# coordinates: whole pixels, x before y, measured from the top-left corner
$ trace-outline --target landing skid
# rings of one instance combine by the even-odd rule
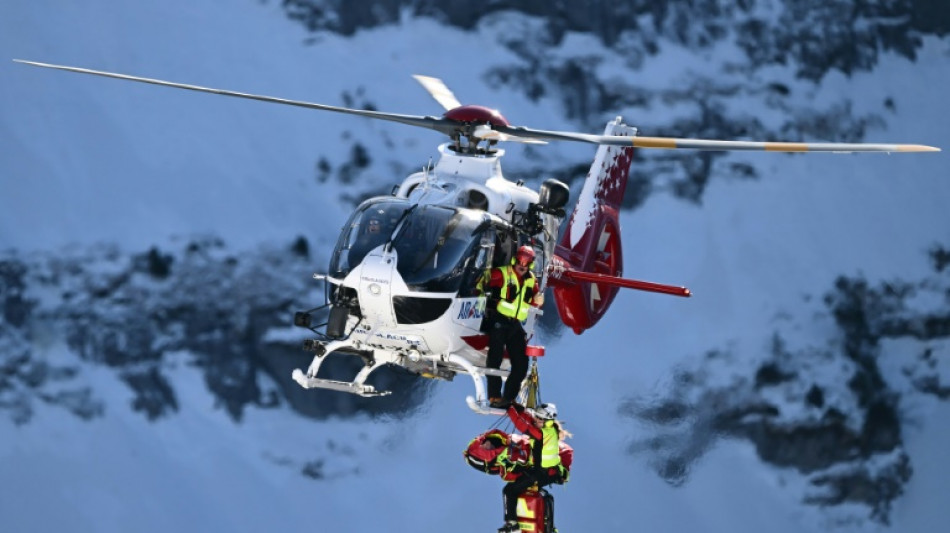
[[[522,385],[522,387],[516,399],[517,402],[526,407],[532,409],[540,405],[539,384],[539,380],[537,368],[537,359],[533,359],[529,373]],[[478,414],[498,416],[505,416],[508,409],[496,408],[491,407],[489,401],[484,397],[481,385],[481,378],[476,379],[476,387],[477,397],[469,396],[466,397],[466,402],[470,409]],[[484,370],[492,372],[489,368]]]
[[[389,395],[392,391],[379,391],[373,386],[364,383],[370,374],[381,366],[388,364],[401,366],[426,377],[437,377],[450,380],[456,374],[463,373],[471,376],[475,390],[475,395],[466,397],[466,403],[473,412],[485,415],[504,416],[508,410],[490,407],[484,377],[489,376],[507,379],[510,371],[477,366],[459,354],[448,354],[441,363],[436,359],[424,359],[431,362],[431,368],[427,365],[421,367],[418,358],[411,367],[406,358],[382,349],[372,350],[359,350],[354,348],[346,341],[334,341],[321,346],[306,372],[300,369],[293,370],[291,378],[302,387],[308,389],[320,388],[350,393],[365,397],[376,397]],[[317,378],[320,367],[330,354],[338,352],[363,358],[364,366],[351,382]],[[538,402],[538,390],[537,363],[535,358],[518,397],[518,402],[527,407],[535,407]]]
[[[391,394],[391,391],[378,391],[371,385],[309,377],[301,369],[295,369],[292,374],[293,379],[301,386],[308,389],[316,388],[320,388],[352,393],[364,397],[372,397],[385,396]]]
[[[502,416],[506,415],[507,411],[506,409],[496,408],[491,408],[487,400],[478,401],[472,396],[466,396],[466,402],[470,409],[478,414],[487,415]]]

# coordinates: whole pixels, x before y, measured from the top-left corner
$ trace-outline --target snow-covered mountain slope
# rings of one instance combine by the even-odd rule
[[[352,397],[297,390],[286,370],[308,362],[287,330],[290,310],[307,306],[318,297],[308,273],[320,269],[353,200],[388,189],[435,154],[436,134],[346,117],[36,69],[0,61],[0,291],[0,517],[12,531],[323,530],[486,530],[500,524],[500,482],[465,467],[458,452],[492,421],[464,409],[469,382],[433,383],[395,374],[409,384],[374,416]],[[557,402],[574,437],[577,465],[570,485],[555,489],[561,530],[739,531],[868,530],[933,531],[947,520],[940,495],[949,489],[941,451],[950,447],[946,315],[950,178],[945,154],[862,156],[640,152],[623,220],[627,276],[688,285],[696,295],[690,300],[624,292],[599,326],[581,337],[550,328],[543,332],[549,354],[541,363],[543,396]],[[5,4],[0,17],[0,47],[4,56],[62,63],[296,99],[421,114],[439,110],[408,74],[440,75],[463,101],[498,106],[512,122],[547,129],[594,130],[618,113],[651,134],[925,143],[950,148],[945,92],[950,42],[924,34],[912,56],[880,49],[869,69],[826,70],[819,80],[793,77],[803,64],[755,63],[714,12],[678,30],[677,15],[611,43],[572,29],[558,33],[537,17],[500,10],[464,30],[405,13],[399,23],[365,28],[349,36],[306,32],[282,4],[212,1],[190,6],[99,1]],[[554,176],[579,184],[594,149],[585,146],[553,145],[542,148],[509,147],[505,171],[528,181]],[[846,459],[819,464],[854,435],[894,435],[864,431],[873,404],[898,415],[899,438],[858,444]],[[796,33],[781,3],[763,2],[757,7]],[[783,437],[802,444],[783,449]]]

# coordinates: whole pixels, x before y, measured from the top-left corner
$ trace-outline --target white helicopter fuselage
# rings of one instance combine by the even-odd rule
[[[385,364],[399,365],[426,377],[451,379],[459,372],[468,373],[475,381],[477,401],[485,400],[483,375],[507,376],[508,363],[506,359],[499,370],[485,368],[488,336],[480,331],[486,304],[486,295],[457,290],[449,292],[426,291],[410,285],[400,272],[400,250],[391,243],[405,232],[408,221],[399,220],[393,228],[389,241],[375,246],[341,278],[319,275],[339,290],[349,290],[357,296],[359,311],[350,313],[346,320],[346,337],[329,341],[313,360],[306,373],[294,371],[294,379],[303,386],[343,390],[365,396],[385,394],[364,382],[372,371]],[[444,207],[476,214],[488,221],[504,224],[516,213],[523,213],[540,198],[538,192],[508,180],[502,175],[500,161],[504,151],[474,155],[456,153],[447,143],[439,147],[441,156],[434,168],[411,175],[403,181],[393,196],[412,210],[426,206]],[[334,352],[363,354],[366,366],[351,383],[316,378],[325,357]],[[399,305],[406,302],[421,302],[441,311],[436,316],[428,315],[424,321],[400,319]],[[476,251],[479,272],[491,266],[495,243],[489,243]],[[531,336],[539,309],[532,307],[524,323],[525,331]],[[554,245],[542,237],[537,241],[540,248],[550,250]],[[343,231],[355,231],[358,222],[356,218]],[[543,268],[538,268],[539,286],[543,291]],[[428,260],[436,263],[440,259],[437,250]],[[443,232],[437,239],[446,238]]]
[[[501,160],[505,152],[500,149],[488,154],[459,154],[452,149],[450,143],[439,145],[440,158],[433,169],[412,174],[404,180],[394,196],[407,198],[414,203],[449,205],[477,208],[506,219],[513,210],[526,211],[529,204],[538,202],[538,192],[510,181],[502,175]]]
[[[388,252],[381,246],[369,253],[360,265],[343,280],[342,285],[356,289],[360,297],[361,317],[351,316],[348,323],[355,345],[360,348],[371,348],[389,362],[425,372],[425,364],[438,363],[445,368],[465,364],[450,356],[455,355],[478,367],[485,364],[487,336],[480,331],[486,304],[486,296],[461,297],[456,293],[422,293],[411,291],[395,267],[399,257],[396,251]],[[393,301],[400,298],[417,298],[448,299],[452,301],[447,310],[435,320],[421,324],[400,324],[395,315]],[[526,332],[532,332],[539,309],[532,308],[524,324]],[[434,367],[431,375],[441,377]],[[418,368],[413,363],[423,361],[423,366]]]

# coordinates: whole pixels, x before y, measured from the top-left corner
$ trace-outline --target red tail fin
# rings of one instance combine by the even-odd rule
[[[562,321],[579,334],[597,323],[611,304],[619,288],[630,288],[687,297],[691,294],[687,288],[622,278],[623,267],[620,234],[619,209],[624,195],[633,155],[633,145],[627,147],[610,147],[602,145],[598,148],[595,158],[565,232],[556,248],[551,264],[549,280]],[[635,135],[635,128],[623,125],[619,117],[607,125],[604,135]]]
[[[578,333],[593,326],[606,311],[616,294],[618,287],[610,284],[585,282],[558,275],[568,269],[617,277],[622,275],[622,256],[618,212],[624,195],[633,154],[632,142],[630,147],[613,147],[602,145],[598,148],[592,165],[565,231],[557,247],[550,282],[562,321]],[[623,124],[619,117],[607,125],[604,135],[634,135],[636,130]]]

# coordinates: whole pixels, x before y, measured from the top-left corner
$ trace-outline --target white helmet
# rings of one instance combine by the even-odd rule
[[[535,411],[537,416],[542,419],[553,420],[557,418],[557,406],[553,403],[544,403],[539,406]]]

